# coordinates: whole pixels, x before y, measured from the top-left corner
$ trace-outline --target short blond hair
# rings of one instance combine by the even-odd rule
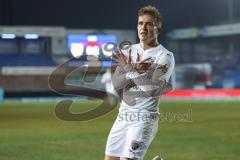
[[[157,24],[161,29],[162,22],[162,18],[161,14],[157,8],[151,5],[146,5],[148,6],[145,6],[139,9],[138,12],[138,16],[142,16],[147,14],[153,16],[156,20]]]

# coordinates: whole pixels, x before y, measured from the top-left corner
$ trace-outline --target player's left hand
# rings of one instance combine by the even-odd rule
[[[130,48],[128,56],[125,56],[121,50],[120,48],[116,53],[116,54],[113,55],[113,59],[118,62],[118,66],[120,66],[122,68],[127,65],[130,64],[131,64],[131,50]]]

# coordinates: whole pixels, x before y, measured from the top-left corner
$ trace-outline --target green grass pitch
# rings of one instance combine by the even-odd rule
[[[43,102],[29,103],[5,102],[0,104],[0,160],[103,160],[104,156],[105,145],[108,133],[112,125],[116,115],[117,109],[104,116],[94,120],[86,122],[70,122],[59,120],[54,113],[54,109],[56,102],[51,102],[41,103]],[[166,115],[185,115],[191,116],[191,121],[181,121],[181,119],[168,119],[169,117],[160,121],[158,134],[151,145],[146,155],[145,160],[149,160],[154,156],[158,154],[162,155],[167,160],[237,160],[240,156],[240,101],[189,101],[165,100],[161,102],[160,112]],[[97,106],[99,101],[80,101],[75,103],[71,111],[78,111]]]

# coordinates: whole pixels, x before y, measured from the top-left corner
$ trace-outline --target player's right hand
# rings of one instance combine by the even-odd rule
[[[137,54],[137,60],[135,66],[135,71],[136,71],[141,74],[146,72],[152,64],[152,57],[144,58],[146,59],[141,60],[139,54]]]

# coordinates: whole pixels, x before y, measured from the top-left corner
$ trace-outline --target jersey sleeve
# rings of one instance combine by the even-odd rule
[[[153,80],[166,80],[164,81],[168,82],[171,76],[175,65],[175,61],[172,53],[166,53],[164,56],[157,60],[157,63],[154,65],[156,65],[155,69],[153,73]]]
[[[127,65],[123,68],[122,68],[118,66],[117,67],[113,75],[113,79],[112,80],[115,90],[119,90],[122,89],[132,81],[131,79],[127,79],[126,76],[127,73],[131,70],[133,70],[133,67],[132,66],[128,64],[129,65]]]

